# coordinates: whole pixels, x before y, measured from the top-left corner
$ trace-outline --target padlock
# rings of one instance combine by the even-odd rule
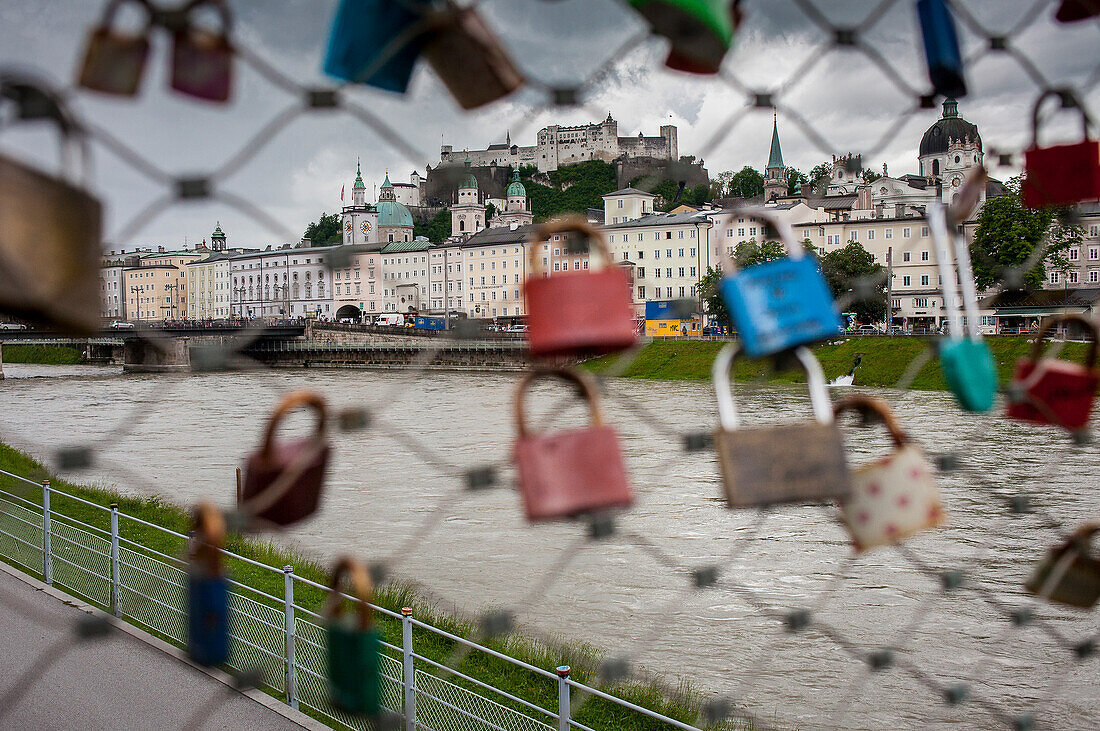
[[[1048,97],[1060,98],[1066,104],[1066,98],[1061,91],[1049,90],[1038,97],[1033,109],[1033,134],[1030,148],[1025,151],[1025,174],[1021,189],[1022,202],[1025,207],[1034,208],[1065,205],[1100,198],[1100,141],[1088,139],[1088,120],[1078,101],[1073,102],[1080,113],[1082,122],[1082,142],[1041,148],[1038,144],[1040,107]]]
[[[422,51],[423,55],[463,109],[470,110],[498,100],[519,88],[524,82],[522,74],[511,61],[502,45],[473,6],[460,8],[448,1],[447,7],[430,13],[428,21],[430,30]]]
[[[82,187],[44,172],[0,153],[0,311],[70,333],[92,335],[101,329],[100,277],[102,212],[100,203]],[[67,115],[60,99],[35,81],[4,74],[0,78],[0,104],[10,101],[18,106],[14,119],[47,119],[58,125],[62,141],[62,171],[70,172],[75,151],[79,153],[86,174],[88,153],[83,130]]]
[[[112,0],[106,6],[102,21],[89,35],[77,84],[84,88],[109,94],[124,96],[134,96],[142,78],[150,47],[148,35],[151,24],[152,12],[147,0]],[[146,15],[146,25],[138,35],[117,32],[113,27],[113,22],[119,7],[127,2],[141,7]]]
[[[345,711],[366,716],[376,716],[381,708],[381,684],[380,659],[381,637],[373,622],[372,586],[369,574],[363,565],[352,557],[344,556],[337,561],[333,572],[330,598],[325,610],[328,679],[332,704]],[[340,592],[342,581],[346,576],[358,605],[353,616],[345,613],[345,601]]]
[[[665,63],[668,68],[700,74],[716,74],[732,43],[734,34],[741,20],[740,1],[720,0],[630,0],[630,4],[647,20],[654,34],[669,38],[670,51]]]
[[[326,433],[326,406],[321,396],[311,391],[294,391],[283,398],[270,418],[261,448],[247,460],[239,509],[247,515],[280,526],[293,524],[313,514],[318,507],[331,450]],[[317,421],[315,431],[310,437],[283,444],[275,444],[275,433],[282,419],[293,410],[305,405],[315,412]]]
[[[933,200],[929,204],[926,216],[931,234],[942,286],[942,296],[948,315],[949,330],[947,340],[939,344],[939,361],[945,379],[963,409],[975,412],[985,412],[993,407],[997,389],[997,369],[991,351],[982,339],[980,331],[976,289],[967,244],[949,231],[945,210],[939,201]],[[951,241],[966,314],[965,337],[962,315],[952,285],[956,278],[956,267],[951,266],[952,250],[947,247]],[[972,198],[972,190],[960,191],[960,200]],[[980,175],[972,179],[978,185],[985,179]],[[952,219],[957,219],[962,211],[953,211]]]
[[[1029,357],[1019,361],[1009,393],[1007,413],[1009,417],[1026,421],[1061,426],[1071,431],[1078,431],[1088,424],[1100,375],[1095,365],[1099,348],[1097,324],[1091,319],[1075,313],[1047,318],[1038,332]],[[1079,323],[1092,334],[1092,344],[1084,365],[1057,359],[1043,357],[1044,338],[1056,324]]]
[[[331,76],[346,81],[365,84],[392,92],[404,93],[426,38],[427,22],[425,16],[429,4],[420,0],[405,0],[401,2],[390,0],[342,0],[333,19],[323,71]]]
[[[517,435],[514,452],[520,490],[527,519],[532,522],[571,517],[604,509],[629,507],[633,500],[616,432],[613,427],[604,425],[597,389],[591,376],[570,368],[539,369],[527,374],[519,384],[515,404]],[[525,401],[528,388],[537,379],[550,376],[575,383],[583,393],[589,405],[592,423],[588,427],[549,434],[532,433],[527,427]]]
[[[179,92],[208,101],[225,102],[229,97],[232,84],[232,67],[234,52],[228,38],[231,25],[231,16],[227,5],[221,0],[193,0],[185,7],[188,18],[199,8],[208,5],[215,8],[222,22],[219,31],[213,32],[195,25],[188,20],[185,27],[173,31],[171,87]]]
[[[891,454],[852,470],[852,494],[840,502],[840,515],[852,538],[857,553],[878,546],[895,544],[916,533],[944,523],[945,515],[932,469],[918,447],[910,442],[900,427],[887,403],[883,400],[863,395],[853,395],[836,405],[834,412],[837,417],[846,410],[854,410],[883,422],[892,437],[895,449]]]
[[[196,506],[194,513],[194,535],[191,544],[188,572],[188,626],[187,647],[190,658],[201,665],[211,666],[223,664],[229,659],[230,639],[228,614],[229,604],[229,586],[222,559],[226,528],[224,516],[212,503],[202,502]]]
[[[1051,549],[1024,586],[1029,592],[1055,602],[1086,609],[1095,605],[1100,597],[1100,558],[1092,554],[1090,542],[1093,536],[1100,532],[1100,523],[1090,523],[1081,527],[1063,544]]]
[[[917,9],[922,35],[929,77],[935,92],[946,97],[957,98],[965,96],[967,92],[963,71],[963,63],[954,20],[945,0],[918,0]]]
[[[527,342],[532,355],[542,357],[585,354],[604,354],[629,348],[635,343],[637,335],[633,320],[633,308],[629,281],[623,269],[614,263],[612,254],[599,230],[582,218],[574,216],[545,223],[536,228],[529,243],[529,273],[524,286],[525,305],[528,315]],[[558,273],[543,272],[543,247],[553,234],[581,233],[604,255],[605,265],[601,270],[576,270]]]
[[[1057,20],[1064,23],[1069,22],[1073,22],[1090,18],[1100,15],[1100,0],[1062,0],[1055,16]]]
[[[801,245],[795,242],[791,225],[771,212],[761,208],[745,208],[739,214],[770,223],[776,229],[789,257],[755,265],[738,272],[728,249],[723,245],[723,267],[728,270],[720,284],[720,289],[737,331],[744,351],[749,358],[757,358],[838,335],[842,332],[842,324],[831,294],[817,261],[806,253]]]
[[[823,371],[816,357],[805,347],[797,347],[793,353],[806,371],[814,420],[750,429],[739,429],[739,419],[732,396],[729,372],[740,347],[732,343],[723,347],[713,362],[712,375],[717,397],[720,427],[714,435],[728,506],[732,508],[760,506],[782,503],[811,503],[843,498],[850,493],[850,481],[841,435],[835,424]]]

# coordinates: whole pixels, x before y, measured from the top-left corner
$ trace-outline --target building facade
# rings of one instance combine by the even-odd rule
[[[334,314],[333,289],[329,279],[330,273],[324,261],[332,250],[326,247],[286,247],[274,250],[230,256],[230,311],[234,317],[321,318],[332,318]]]

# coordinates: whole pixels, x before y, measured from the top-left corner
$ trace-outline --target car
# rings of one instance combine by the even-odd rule
[[[113,330],[131,330],[135,329],[134,323],[126,321],[114,321],[110,323],[109,328]]]
[[[504,328],[502,332],[509,333],[526,333],[528,329],[527,325],[521,324],[511,325]]]
[[[27,326],[23,323],[9,322],[0,322],[0,330],[26,330]]]
[[[856,329],[856,334],[863,335],[881,335],[882,331],[874,326],[868,325],[863,325]]]
[[[356,318],[346,317],[342,317],[337,321],[342,324],[355,324],[359,322]]]

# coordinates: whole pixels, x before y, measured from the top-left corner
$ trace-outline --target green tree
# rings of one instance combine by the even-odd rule
[[[875,263],[874,257],[857,242],[849,242],[845,247],[829,252],[820,258],[821,269],[835,299],[847,298],[851,300],[845,305],[845,311],[854,312],[859,322],[866,324],[881,322],[886,316],[886,273],[883,266]]]
[[[497,211],[495,207],[492,203],[487,203],[485,207],[485,221],[487,226],[491,222]]]
[[[734,176],[733,171],[724,171],[717,174],[711,181],[711,192],[712,198],[719,198],[728,196],[731,182]]]
[[[451,213],[448,209],[444,208],[434,216],[431,220],[426,223],[414,220],[414,236],[424,236],[434,243],[439,243],[451,235],[452,228]]]
[[[971,247],[971,254],[976,283],[981,290],[1005,282],[1011,286],[1029,289],[1041,287],[1046,279],[1048,263],[1057,269],[1064,269],[1069,263],[1063,258],[1068,248],[1081,242],[1085,233],[1081,226],[1056,220],[1056,208],[1029,209],[1022,206],[1019,196],[1021,176],[1009,180],[1004,194],[987,200],[982,208]],[[1027,272],[1019,273],[1018,269],[1029,262],[1045,238],[1046,246]],[[1009,276],[1010,271],[1021,276]]]
[[[313,246],[326,246],[342,243],[341,220],[340,214],[327,214],[322,212],[320,220],[308,224],[302,237],[310,239]]]
[[[697,284],[697,291],[704,305],[705,312],[717,320],[717,324],[731,327],[732,323],[729,312],[720,291],[720,284],[723,277],[722,271],[714,267],[708,266],[706,272]]]
[[[780,241],[766,241],[759,243],[754,238],[747,241],[741,241],[734,248],[733,257],[736,264],[739,269],[776,260],[788,256],[786,249]]]
[[[787,182],[787,195],[795,195],[796,187],[804,193],[808,193],[809,178],[805,174],[793,167],[789,167],[785,169],[785,174]]]
[[[817,195],[825,195],[832,173],[832,163],[827,161],[814,166],[809,173],[809,181],[812,192]]]
[[[865,168],[861,171],[861,175],[863,182],[869,184],[882,177],[881,174],[877,173],[871,168]]]
[[[727,196],[734,197],[751,198],[762,195],[764,191],[764,180],[762,174],[750,166],[746,166],[731,177],[727,191]]]

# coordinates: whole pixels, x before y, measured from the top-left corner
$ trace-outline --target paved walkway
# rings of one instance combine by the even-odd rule
[[[0,563],[0,729],[168,729],[181,728],[224,729],[277,729],[326,728],[257,690],[243,695],[222,681],[229,677],[219,672],[208,673],[185,662],[177,650],[128,625],[115,626],[106,636],[79,640],[75,630],[82,619],[85,627],[93,617],[84,605]],[[27,684],[19,686],[25,675]]]

